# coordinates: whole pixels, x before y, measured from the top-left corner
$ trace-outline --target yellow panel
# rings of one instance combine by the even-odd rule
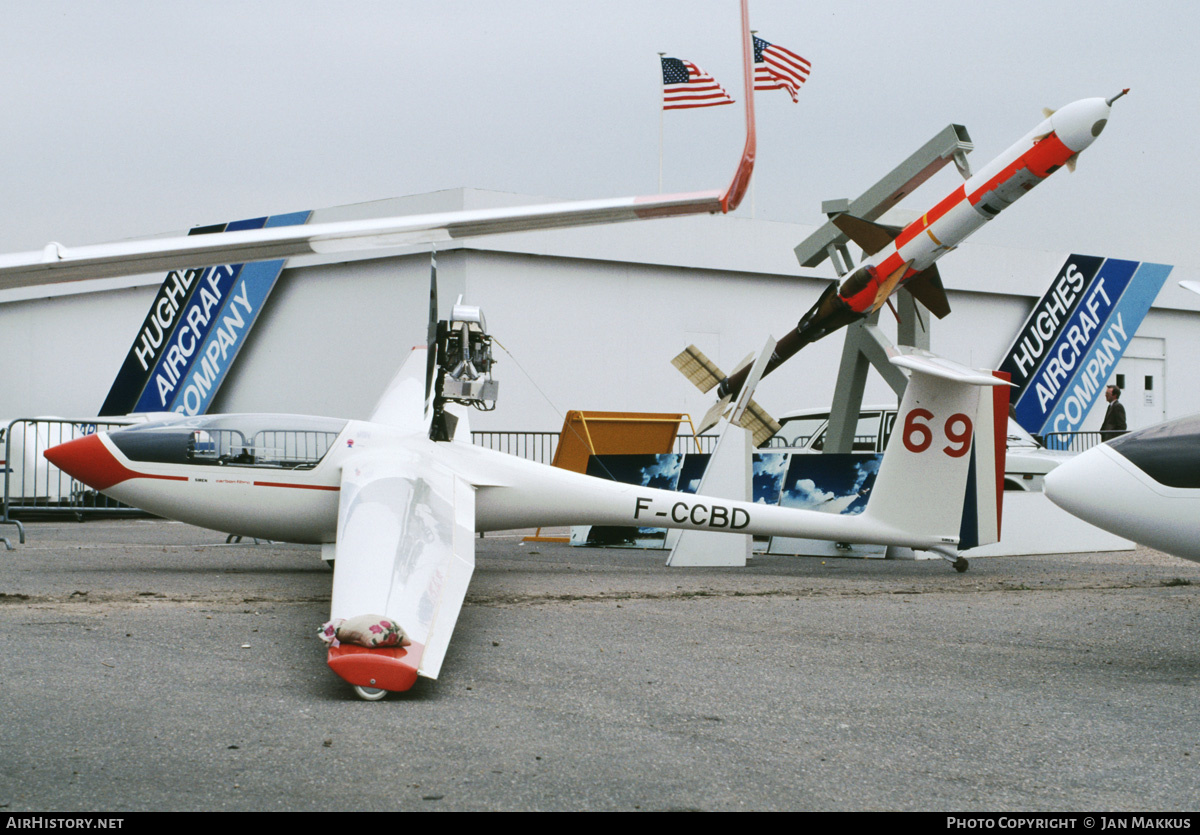
[[[574,410],[567,413],[553,462],[554,466],[578,472],[586,472],[588,457],[592,455],[613,454],[659,454],[673,451],[680,422],[692,422],[687,414],[636,413],[632,412],[586,412]]]

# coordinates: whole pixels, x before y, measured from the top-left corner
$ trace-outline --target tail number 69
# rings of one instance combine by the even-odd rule
[[[905,448],[914,453],[924,452],[933,444],[934,436],[928,422],[934,419],[933,413],[923,408],[917,408],[910,411],[906,416],[902,430],[902,437]],[[956,458],[961,457],[969,451],[973,429],[971,420],[966,414],[956,413],[947,418],[944,428],[945,435],[950,444],[941,450],[947,455]]]

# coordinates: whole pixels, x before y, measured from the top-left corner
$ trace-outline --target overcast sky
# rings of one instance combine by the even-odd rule
[[[661,113],[658,51],[700,64],[741,100],[736,1],[698,0],[689,3],[605,2],[365,2],[0,0],[0,220],[0,252],[36,249],[53,239],[69,246],[185,229],[193,225],[465,186],[570,199],[654,193],[657,189],[660,115],[664,116],[665,190],[724,188],[741,147],[741,105]],[[762,37],[808,57],[814,70],[796,105],[781,91],[759,93],[759,159],[752,196],[738,213],[768,220],[817,224],[822,199],[856,196],[951,121],[966,125],[976,145],[970,161],[977,169],[1040,121],[1041,109],[1133,88],[1117,105],[1104,135],[1081,158],[1077,173],[1060,172],[975,237],[988,243],[1197,265],[1194,228],[1200,94],[1194,5],[1182,2],[888,2],[751,0],[751,21]],[[903,205],[923,211],[959,182],[952,166]]]

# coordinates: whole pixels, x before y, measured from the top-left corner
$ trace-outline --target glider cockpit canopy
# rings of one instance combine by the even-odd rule
[[[296,415],[246,414],[227,414],[190,417],[149,423],[114,432],[109,435],[112,441],[130,460],[172,464],[261,467],[283,469],[311,469],[321,461],[345,426],[347,420]]]

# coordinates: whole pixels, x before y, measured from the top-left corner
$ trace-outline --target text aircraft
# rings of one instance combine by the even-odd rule
[[[1045,119],[915,221],[900,229],[879,224],[844,213],[833,218],[833,223],[863,250],[866,261],[839,285],[832,282],[793,330],[779,340],[763,377],[807,345],[879,309],[901,286],[909,291],[940,319],[950,312],[936,261],[1061,167],[1074,169],[1077,157],[1100,135],[1107,123],[1113,103],[1127,93],[1127,89],[1112,97],[1077,100],[1055,111],[1045,110]],[[726,377],[693,345],[675,358],[674,363],[704,393],[715,387],[719,399],[735,398],[750,371],[747,364]],[[779,427],[769,416],[748,412],[743,423],[762,442]],[[701,424],[700,432],[714,424],[720,408],[718,403]]]
[[[1193,415],[1127,433],[1078,455],[1046,477],[1045,492],[1051,500],[1075,516],[1112,533],[1189,560],[1200,561],[1200,415]],[[1200,282],[1181,281],[1182,286],[1200,295]]]
[[[87,436],[50,449],[45,456],[67,474],[117,500],[169,518],[244,536],[323,544],[325,557],[335,559],[330,621],[325,628],[329,665],[365,699],[410,688],[418,676],[438,676],[474,565],[474,536],[480,531],[575,524],[664,527],[739,534],[788,536],[901,546],[938,553],[966,567],[957,551],[967,493],[998,516],[1004,449],[1002,428],[1008,398],[980,397],[980,386],[1004,386],[1001,380],[922,353],[898,354],[892,361],[914,371],[897,418],[899,427],[882,463],[865,513],[846,516],[632,486],[551,467],[472,445],[462,406],[475,395],[447,397],[446,392],[486,391],[490,338],[482,330],[483,317],[459,306],[460,320],[440,323],[434,346],[414,348],[367,421],[280,415],[218,415],[185,417]],[[430,352],[439,357],[431,375]]]

